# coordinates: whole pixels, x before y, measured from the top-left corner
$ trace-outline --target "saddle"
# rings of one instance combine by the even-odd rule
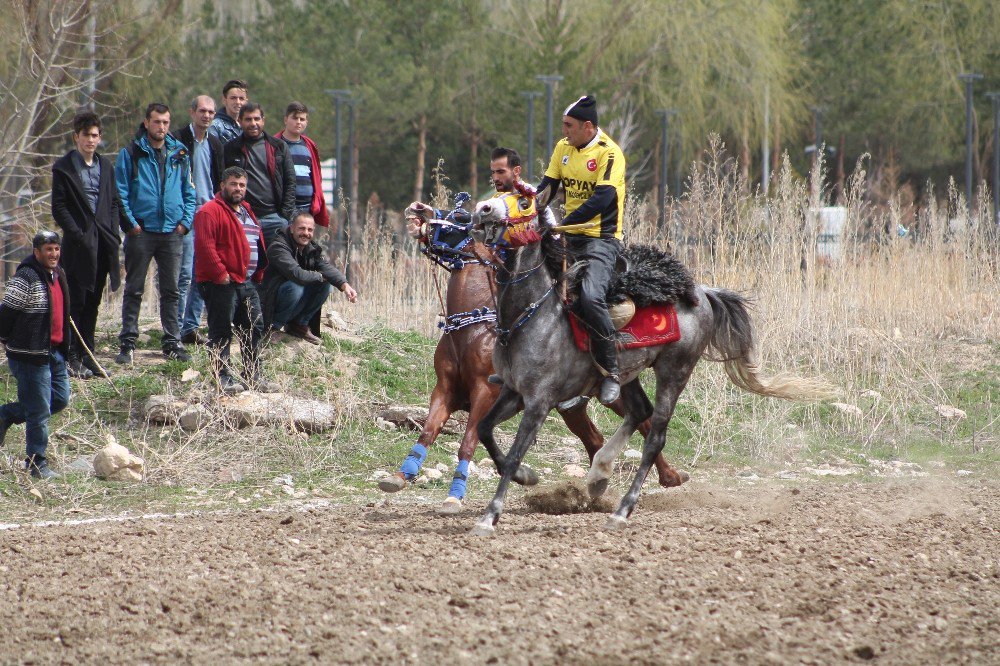
[[[646,245],[634,245],[626,248],[616,264],[616,271],[610,283],[607,297],[609,315],[617,332],[617,345],[619,349],[626,349],[667,344],[681,339],[676,308],[678,302],[693,307],[699,303],[694,280],[687,268],[668,253]],[[589,351],[590,343],[584,322],[567,308],[576,344],[581,351]]]

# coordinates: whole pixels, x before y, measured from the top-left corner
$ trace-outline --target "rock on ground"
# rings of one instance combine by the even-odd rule
[[[97,453],[94,459],[94,469],[95,475],[103,479],[123,481],[142,481],[144,469],[144,459],[134,455],[125,447],[115,442],[106,446]]]
[[[238,427],[268,424],[290,424],[298,429],[314,432],[324,431],[334,426],[337,416],[337,408],[330,403],[281,393],[267,394],[245,392],[238,395],[220,398],[219,405],[225,419],[230,420]]]

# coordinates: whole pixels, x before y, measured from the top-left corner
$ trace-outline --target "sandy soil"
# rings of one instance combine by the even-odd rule
[[[532,512],[517,492],[493,539],[467,536],[483,505],[481,498],[458,517],[440,518],[431,506],[394,501],[367,507],[328,507],[91,524],[15,528],[0,533],[0,662],[78,662],[507,663],[836,663],[869,660],[891,664],[998,663],[1000,653],[1000,482],[922,479],[903,483],[785,485],[767,482],[741,488],[703,482],[644,497],[628,528],[615,534],[601,531],[606,516],[595,512],[554,515]]]

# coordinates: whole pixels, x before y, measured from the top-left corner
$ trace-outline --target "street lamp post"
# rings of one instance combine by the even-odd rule
[[[335,106],[335,169],[333,182],[332,203],[334,214],[338,222],[336,243],[337,249],[337,254],[345,258],[345,269],[346,263],[347,229],[348,219],[340,214],[340,193],[342,189],[343,178],[342,139],[342,121],[341,104],[351,96],[350,90],[342,89],[328,89],[324,91],[333,97]]]
[[[658,190],[658,227],[661,231],[665,228],[666,220],[666,195],[668,187],[669,143],[669,118],[677,113],[675,109],[664,109],[656,112],[662,118],[661,131],[661,147],[660,170],[660,180]]]
[[[536,79],[540,81],[545,85],[546,91],[546,141],[547,155],[551,155],[554,146],[553,141],[553,112],[554,90],[555,84],[564,78],[559,75],[537,75]]]
[[[966,183],[966,198],[967,208],[971,211],[973,192],[973,86],[975,81],[984,78],[981,73],[962,73],[958,78],[965,83],[966,111],[966,171],[965,175]]]
[[[989,92],[985,96],[992,101],[993,119],[993,147],[992,156],[993,160],[992,179],[993,211],[993,219],[995,225],[1000,225],[1000,92]]]
[[[525,97],[528,103],[527,112],[527,146],[526,150],[527,172],[526,178],[529,183],[534,184],[535,180],[534,175],[534,137],[535,115],[534,101],[541,93],[534,91],[522,91],[521,95]]]

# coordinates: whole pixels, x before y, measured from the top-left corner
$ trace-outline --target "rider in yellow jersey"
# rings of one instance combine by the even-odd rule
[[[614,327],[607,310],[606,296],[617,258],[621,254],[622,222],[625,193],[625,158],[620,148],[599,128],[595,97],[583,96],[567,107],[563,115],[563,138],[555,147],[547,169],[538,187],[539,195],[548,192],[547,200],[551,201],[561,184],[564,188],[566,214],[561,227],[566,236],[568,249],[575,259],[588,261],[581,279],[579,295],[575,303],[576,311],[588,326],[594,359],[605,375],[598,398],[606,405],[620,396],[619,371]]]

